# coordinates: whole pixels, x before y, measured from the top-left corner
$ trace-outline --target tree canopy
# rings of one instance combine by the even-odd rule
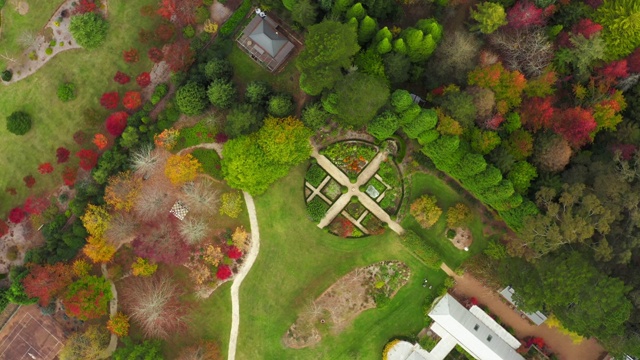
[[[387,101],[390,95],[389,88],[385,81],[375,76],[364,74],[359,72],[355,72],[348,75],[341,81],[337,85],[334,92],[330,94],[324,103],[330,105],[324,109],[335,115],[338,120],[346,125],[351,125],[357,127],[365,125],[374,118],[378,111]]]

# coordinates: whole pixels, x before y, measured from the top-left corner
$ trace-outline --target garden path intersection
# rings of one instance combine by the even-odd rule
[[[367,183],[370,179],[374,177],[380,166],[380,163],[387,157],[388,153],[386,150],[380,151],[358,176],[356,182],[352,183],[347,176],[324,155],[319,154],[318,150],[314,146],[312,156],[323,169],[341,185],[349,190],[335,201],[329,209],[323,219],[319,222],[318,227],[323,228],[329,224],[336,217],[340,214],[353,196],[357,197],[363,206],[382,221],[388,224],[389,228],[398,234],[403,234],[404,230],[401,225],[391,219],[388,213],[381,208],[378,204],[366,194],[360,191],[360,187]],[[329,181],[326,178],[323,182]],[[323,188],[320,185],[318,189]],[[314,193],[318,192],[317,188]]]

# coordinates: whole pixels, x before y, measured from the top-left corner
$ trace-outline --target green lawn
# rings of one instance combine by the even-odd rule
[[[287,177],[273,185],[264,195],[256,198],[256,204],[261,236],[260,254],[251,271],[243,283],[240,292],[241,320],[237,359],[379,359],[383,347],[389,339],[398,336],[413,337],[423,328],[422,304],[427,291],[421,285],[426,276],[434,285],[438,285],[446,278],[443,272],[429,270],[401,245],[396,234],[389,231],[384,235],[354,240],[340,239],[316,227],[307,217],[303,198],[302,187],[306,164],[295,168]],[[410,282],[402,288],[386,308],[368,310],[361,314],[350,327],[338,336],[324,334],[321,342],[314,347],[298,350],[285,348],[280,340],[297,317],[299,311],[338,279],[355,268],[383,260],[401,260],[408,264],[412,272]]]
[[[439,250],[442,255],[445,262],[449,267],[454,268],[458,267],[464,260],[474,254],[481,252],[487,246],[487,240],[483,235],[483,225],[479,211],[474,206],[470,204],[444,182],[436,176],[424,173],[416,173],[412,175],[410,199],[405,198],[404,201],[411,202],[422,195],[426,194],[435,195],[438,200],[438,204],[443,211],[442,216],[435,225],[428,229],[422,228],[411,215],[407,215],[402,222],[403,227],[414,231],[430,244]],[[446,228],[446,210],[459,202],[466,203],[472,211],[473,219],[469,226],[473,235],[473,242],[468,252],[458,250],[444,235]]]
[[[149,71],[152,66],[146,55],[149,45],[141,45],[138,41],[138,32],[141,27],[152,29],[154,20],[140,15],[140,8],[145,5],[157,4],[157,0],[143,0],[133,3],[123,0],[110,0],[109,5],[110,30],[105,44],[99,49],[88,51],[83,49],[66,51],[56,56],[31,76],[9,86],[0,86],[0,166],[3,170],[0,174],[0,217],[11,208],[22,203],[29,194],[36,194],[50,190],[63,182],[60,176],[63,166],[56,166],[55,149],[63,145],[74,152],[80,148],[71,138],[77,130],[84,130],[90,138],[96,131],[104,131],[103,123],[108,113],[101,108],[98,101],[102,93],[108,91],[119,91],[122,95],[126,90],[136,89],[135,76],[144,71]],[[12,42],[16,35],[24,30],[41,28],[61,1],[41,1],[29,1],[32,10],[23,18],[16,14],[8,3],[4,9],[5,33],[0,41],[0,49]],[[16,136],[6,131],[4,119],[15,110],[27,111],[33,118],[33,128],[24,136]],[[57,88],[63,81],[76,83],[77,99],[67,103],[60,102],[56,96]],[[140,62],[127,65],[122,58],[122,51],[134,47],[140,51]],[[132,82],[125,86],[119,85],[112,80],[117,69],[131,75]],[[38,164],[50,161],[57,169],[53,174],[41,175],[37,172]],[[36,178],[36,186],[29,191],[24,185],[22,178],[30,174]],[[13,197],[3,191],[8,187],[17,188],[18,195]],[[87,109],[99,110],[96,115],[85,116]]]

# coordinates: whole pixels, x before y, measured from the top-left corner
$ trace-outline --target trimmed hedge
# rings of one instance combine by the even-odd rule
[[[169,88],[168,84],[164,83],[157,85],[150,100],[151,104],[155,105],[161,101],[164,96],[168,93]]]
[[[325,215],[328,209],[329,209],[329,205],[320,198],[316,196],[307,204],[307,210],[310,217],[312,221],[316,222],[320,222]]]
[[[414,252],[414,254],[424,261],[427,267],[434,269],[439,269],[442,263],[441,254],[435,249],[426,243],[421,237],[411,230],[407,230],[401,238],[403,245],[409,249]]]
[[[327,175],[326,171],[320,166],[315,163],[310,166],[305,176],[305,180],[306,180],[313,186],[317,188]]]
[[[243,0],[242,4],[225,23],[221,26],[219,31],[221,35],[227,36],[232,34],[238,26],[247,15],[251,8],[251,0]]]

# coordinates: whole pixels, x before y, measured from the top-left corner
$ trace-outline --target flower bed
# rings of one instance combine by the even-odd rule
[[[326,171],[322,167],[316,163],[313,163],[309,168],[305,176],[305,180],[313,187],[317,187],[320,185],[327,175]]]
[[[333,201],[337,200],[342,194],[342,186],[336,181],[332,178],[324,187],[322,190],[323,195],[325,195],[329,200]]]
[[[320,221],[324,217],[326,213],[330,206],[323,200],[317,196],[310,201],[306,205],[308,213],[312,221],[316,222],[316,223]]]
[[[334,143],[321,150],[320,153],[328,158],[348,176],[351,180],[355,180],[362,171],[375,156],[379,149],[373,145],[360,141],[344,141],[342,142]]]

